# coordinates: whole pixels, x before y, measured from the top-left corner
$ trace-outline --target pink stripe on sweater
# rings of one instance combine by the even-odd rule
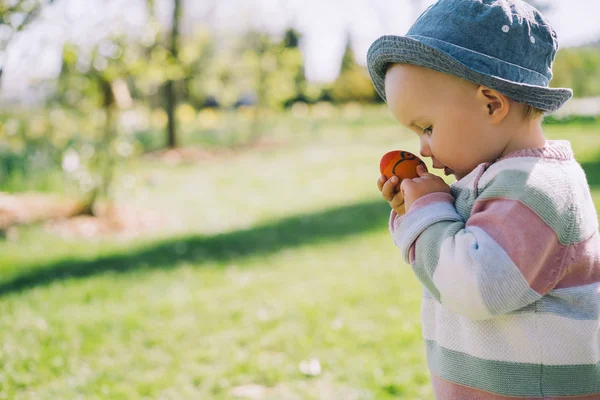
[[[476,202],[467,223],[467,228],[476,226],[482,229],[500,245],[519,269],[533,290],[543,295],[554,288],[564,275],[563,261],[567,248],[559,243],[557,235],[540,217],[519,201],[502,199],[496,199]]]
[[[570,246],[561,245],[554,231],[536,214],[523,204],[515,200],[495,199],[475,203],[466,227],[477,226],[489,234],[506,252],[524,276],[531,287],[542,295],[555,288],[565,288],[585,285],[600,282],[600,254],[597,250],[600,246],[600,234],[597,232],[587,240]],[[413,202],[412,212],[437,202],[453,202],[453,197],[445,193],[433,193]],[[389,223],[392,235],[403,217],[392,211]],[[414,243],[409,252],[410,263],[414,263],[415,257]]]
[[[508,397],[495,394],[450,382],[432,374],[431,379],[436,399],[437,400],[539,400],[542,398],[520,397]],[[544,400],[596,400],[600,399],[600,394],[592,394],[594,395],[581,396],[559,397],[544,397]]]
[[[597,250],[600,249],[600,234],[598,231],[591,237],[584,241],[569,247],[566,262],[566,273],[564,277],[555,288],[565,288],[578,286],[600,282],[600,252]]]
[[[565,288],[585,285],[600,282],[600,235],[597,231],[593,236],[582,242],[568,246],[560,244],[554,231],[536,214],[523,204],[515,200],[495,199],[476,203],[467,222],[467,227],[476,226],[482,229],[489,235],[504,249],[523,275],[532,289],[541,294],[545,294],[554,288]]]

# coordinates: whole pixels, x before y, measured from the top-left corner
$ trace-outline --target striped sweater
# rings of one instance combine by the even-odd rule
[[[428,364],[436,397],[443,400],[496,399],[551,399],[569,397],[573,399],[600,399],[600,239],[597,215],[583,169],[574,158],[568,141],[548,141],[545,148],[518,151],[493,163],[481,164],[468,175],[451,186],[452,194],[436,193],[425,196],[414,202],[409,212],[401,217],[392,211],[390,228],[394,241],[424,287],[421,316]]]

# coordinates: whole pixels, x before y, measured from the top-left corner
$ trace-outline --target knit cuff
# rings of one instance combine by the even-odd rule
[[[410,211],[401,217],[393,212],[390,219],[390,228],[394,242],[400,250],[405,262],[410,263],[410,248],[423,231],[433,224],[442,221],[463,221],[454,206],[454,198],[451,194],[438,192],[427,195],[419,199],[412,204]]]

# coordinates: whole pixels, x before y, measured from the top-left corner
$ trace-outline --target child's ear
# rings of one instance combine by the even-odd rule
[[[477,100],[480,105],[480,109],[488,116],[491,123],[495,124],[499,123],[508,115],[510,108],[510,102],[508,98],[500,93],[484,86],[480,86],[477,92]]]

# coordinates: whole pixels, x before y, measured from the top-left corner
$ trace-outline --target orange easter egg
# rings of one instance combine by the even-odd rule
[[[410,179],[418,177],[418,174],[416,169],[419,164],[425,165],[421,159],[415,155],[407,151],[395,150],[387,153],[381,158],[380,165],[380,172],[388,179],[395,175],[402,181],[404,179]]]

